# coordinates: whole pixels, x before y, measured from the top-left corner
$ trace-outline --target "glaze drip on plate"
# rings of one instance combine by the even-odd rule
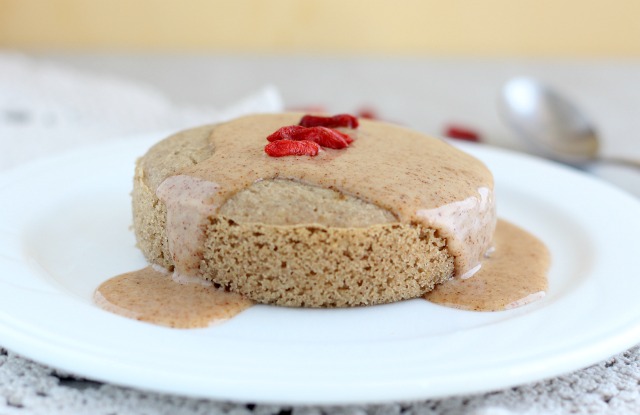
[[[494,250],[482,262],[478,271],[470,278],[456,278],[439,285],[432,291],[426,294],[424,298],[432,302],[451,307],[477,311],[499,311],[519,307],[543,298],[548,288],[547,273],[550,262],[550,255],[545,245],[533,235],[507,221],[499,220],[494,238]]]
[[[94,302],[105,310],[133,319],[174,328],[203,328],[222,323],[251,306],[253,302],[239,295],[227,292],[205,281],[176,281],[172,274],[150,266],[140,270],[120,275],[105,282],[94,293]]]

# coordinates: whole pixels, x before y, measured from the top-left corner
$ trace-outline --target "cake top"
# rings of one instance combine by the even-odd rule
[[[304,156],[270,157],[264,152],[266,137],[283,126],[294,125],[299,122],[302,114],[253,114],[214,127],[208,139],[212,153],[197,162],[180,169],[162,183],[158,191],[167,199],[167,193],[179,194],[205,206],[201,214],[214,214],[234,195],[261,180],[286,179],[337,191],[375,205],[390,212],[400,223],[421,225],[438,229],[447,240],[449,250],[455,260],[456,274],[462,275],[475,267],[490,244],[495,226],[495,209],[493,197],[493,179],[489,170],[480,161],[442,141],[399,126],[374,121],[362,120],[358,129],[348,131],[354,140],[345,150],[323,149],[314,157]]]

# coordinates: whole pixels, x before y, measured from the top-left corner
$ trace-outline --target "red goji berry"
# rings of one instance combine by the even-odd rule
[[[315,127],[319,126],[331,128],[343,127],[356,129],[359,125],[358,120],[355,116],[348,114],[340,114],[328,117],[308,115],[303,116],[298,124],[305,127]]]
[[[279,128],[278,130],[267,137],[268,142],[272,142],[278,140],[288,139],[289,140],[301,140],[300,135],[307,128],[302,126],[294,125],[290,125],[292,126],[287,126]]]
[[[446,137],[468,141],[475,142],[480,141],[480,135],[475,131],[469,128],[457,125],[450,125],[445,127],[444,134]]]
[[[278,140],[271,142],[265,146],[264,150],[270,157],[279,157],[295,155],[296,156],[301,156],[305,155],[310,156],[316,156],[320,150],[320,146],[315,142],[307,140],[303,140],[297,141],[284,139],[282,140]]]
[[[308,128],[299,135],[301,139],[313,141],[323,147],[335,149],[340,149],[348,147],[353,140],[350,136],[330,128],[318,126],[319,127],[312,127]]]
[[[357,113],[359,118],[361,118],[375,120],[379,119],[379,117],[377,113],[374,109],[368,107],[364,107],[357,111]]]
[[[325,127],[313,127],[291,126],[286,126],[279,129],[267,137],[268,141],[273,142],[280,140],[296,140],[294,141],[307,140],[312,141],[323,147],[338,149],[346,148],[353,140],[349,135],[333,129]]]

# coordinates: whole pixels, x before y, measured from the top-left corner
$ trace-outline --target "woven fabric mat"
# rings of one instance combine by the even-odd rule
[[[640,349],[635,347],[627,351],[586,369],[563,376],[531,384],[483,394],[384,405],[318,406],[301,407],[262,405],[251,403],[234,403],[188,398],[172,395],[153,393],[89,381],[32,362],[4,349],[0,349],[0,415],[21,414],[65,415],[76,414],[102,414],[106,415],[145,414],[189,415],[202,414],[251,415],[443,415],[466,414],[470,415],[557,414],[637,414],[640,410]]]
[[[232,403],[189,398],[148,392],[94,382],[35,363],[3,348],[0,338],[0,415],[21,414],[130,414],[329,415],[467,414],[482,415],[538,414],[640,414],[640,349],[636,347],[593,366],[567,375],[531,384],[483,394],[384,405],[301,407],[263,405],[252,403]],[[250,112],[282,110],[282,103],[277,90],[267,87],[227,108],[184,107],[174,104],[159,91],[147,86],[132,83],[125,80],[87,74],[15,54],[0,54],[0,138],[4,151],[0,153],[0,171],[43,156],[119,136],[157,130],[179,129],[222,120]]]

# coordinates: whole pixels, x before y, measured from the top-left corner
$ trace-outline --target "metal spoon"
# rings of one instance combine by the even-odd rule
[[[576,166],[583,166],[590,163],[599,162],[623,165],[640,169],[640,161],[615,158],[604,158],[599,155],[599,141],[595,129],[583,113],[567,99],[549,87],[533,79],[524,77],[519,77],[510,80],[504,85],[501,94],[500,110],[508,125],[512,127],[517,134],[545,156],[566,163]]]

